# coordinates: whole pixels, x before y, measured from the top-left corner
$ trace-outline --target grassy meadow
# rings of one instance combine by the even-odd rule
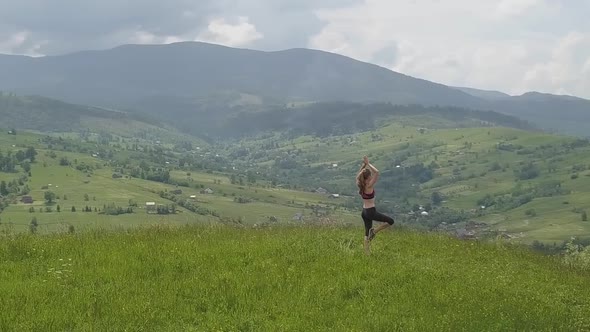
[[[239,228],[220,225],[198,226],[157,226],[124,231],[95,230],[83,233],[36,236],[25,234],[3,236],[0,246],[0,327],[1,331],[76,330],[142,331],[302,331],[323,330],[346,331],[582,331],[590,330],[590,299],[583,295],[590,293],[590,274],[560,264],[557,259],[534,254],[525,249],[496,243],[464,242],[439,235],[418,233],[397,228],[380,233],[373,242],[373,254],[367,257],[362,251],[362,231],[360,227],[301,227]]]
[[[15,136],[3,134],[0,138],[0,145],[3,151],[16,151],[30,145],[38,147],[36,161],[31,168],[31,176],[27,183],[31,190],[29,194],[34,200],[34,204],[25,204],[17,201],[10,205],[0,215],[0,227],[15,232],[28,232],[32,219],[36,218],[39,225],[37,229],[42,233],[66,231],[71,224],[76,231],[100,227],[130,227],[159,224],[184,224],[217,222],[222,218],[231,218],[251,225],[268,221],[268,217],[275,217],[278,222],[291,222],[297,213],[303,213],[306,217],[310,217],[310,205],[319,205],[328,207],[341,222],[358,222],[357,215],[345,210],[332,211],[333,203],[324,195],[308,192],[269,187],[261,183],[257,185],[243,185],[231,184],[227,174],[193,171],[189,172],[177,170],[170,173],[173,180],[188,180],[191,187],[178,187],[173,185],[130,177],[112,178],[113,168],[104,161],[88,154],[60,151],[53,151],[55,155],[51,156],[52,151],[38,145],[39,136],[34,134],[20,134]],[[187,198],[195,194],[194,203],[216,212],[218,216],[202,215],[177,206],[177,213],[168,215],[146,214],[145,202],[155,202],[159,204],[173,204],[170,200],[160,197],[159,191],[173,191],[178,189],[182,190],[180,197]],[[127,207],[131,201],[138,204],[133,213],[114,216],[99,213],[105,205],[114,204],[118,206]],[[9,181],[23,174],[21,169],[19,173],[0,173],[0,180]],[[45,191],[52,191],[58,198],[51,204],[46,204],[44,197]],[[89,174],[74,168],[80,164],[90,165],[95,169]],[[59,166],[62,156],[77,164],[69,166]],[[201,187],[213,189],[213,194],[201,194]],[[234,200],[240,196],[248,199],[248,203],[238,203]],[[93,212],[82,211],[87,205]],[[49,206],[52,212],[46,212]]]

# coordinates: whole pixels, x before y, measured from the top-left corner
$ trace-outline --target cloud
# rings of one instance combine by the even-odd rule
[[[557,41],[553,46],[553,50],[551,56],[547,61],[535,64],[524,74],[524,86],[540,89],[546,89],[565,94],[571,94],[575,95],[584,91],[588,91],[590,87],[590,35],[573,31]]]
[[[201,33],[196,40],[220,44],[233,47],[247,45],[256,40],[263,38],[263,35],[257,31],[255,26],[249,22],[248,17],[238,17],[237,22],[234,23],[228,22],[223,18],[217,19],[213,19],[208,25],[207,30]]]
[[[495,15],[500,18],[511,16],[519,15],[524,13],[528,9],[534,6],[539,4],[540,0],[503,0],[497,5]]]
[[[590,23],[582,12],[590,12],[590,2],[580,2],[578,6],[559,0],[510,0],[478,2],[467,0],[442,1],[432,0],[397,1],[381,0],[368,0],[363,3],[335,9],[317,10],[316,14],[325,24],[323,29],[309,39],[309,47],[341,53],[363,61],[372,62],[405,74],[449,85],[498,90],[518,95],[531,90],[553,93],[564,92],[590,98],[590,78],[582,70],[590,58],[590,46],[587,41],[590,35]]]
[[[43,45],[48,42],[43,40],[33,41],[33,40],[29,31],[24,31],[24,30],[9,34],[7,37],[0,39],[0,53],[6,53],[23,55],[32,56],[43,56],[39,51]]]
[[[228,45],[243,46],[270,50],[306,46],[309,37],[321,30],[323,24],[314,14],[314,10],[320,8],[333,8],[361,2],[362,0],[224,0],[132,0],[122,1],[114,0],[90,1],[58,0],[20,0],[3,3],[0,12],[0,44],[5,45],[0,51],[4,53],[18,53],[14,46],[7,47],[11,34],[22,31],[28,31],[30,42],[39,46],[37,50],[40,54],[54,55],[89,49],[105,49],[128,43],[162,43],[169,41],[204,39],[221,42]],[[242,18],[247,18],[244,23]]]
[[[560,91],[590,98],[590,47],[587,40],[590,33],[590,21],[586,18],[590,9],[590,1],[552,0],[491,0],[487,1],[453,0],[171,0],[84,1],[63,0],[21,0],[4,2],[0,11],[0,54],[54,55],[89,49],[105,49],[128,43],[157,44],[196,40],[264,50],[276,50],[298,47],[310,47],[343,54],[361,60],[375,63],[406,74],[446,84],[498,90],[518,94],[531,90],[555,93]]]

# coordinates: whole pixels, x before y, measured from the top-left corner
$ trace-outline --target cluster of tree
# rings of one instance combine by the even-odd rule
[[[492,207],[496,209],[504,211],[516,208],[530,202],[535,198],[542,197],[550,197],[569,194],[570,190],[562,187],[561,181],[556,180],[550,180],[534,185],[524,186],[519,184],[509,192],[507,193],[488,194],[477,201],[477,204],[490,208]]]
[[[590,238],[577,238],[577,237],[567,241],[563,241],[560,243],[555,242],[551,243],[544,243],[537,240],[533,241],[532,246],[533,249],[540,252],[551,255],[564,253],[566,251],[568,244],[572,244],[577,245],[583,247],[590,247]]]
[[[176,214],[176,205],[174,204],[168,204],[164,205],[158,205],[156,209],[157,213],[157,214],[164,215],[172,214]]]
[[[528,164],[522,165],[520,169],[513,170],[515,175],[518,180],[526,180],[533,179],[539,176],[540,174],[540,170],[538,166],[532,162],[529,162]]]
[[[30,172],[30,163],[35,162],[35,157],[37,154],[36,150],[32,147],[28,147],[26,151],[18,150],[15,154],[13,151],[9,151],[5,154],[0,150],[0,172],[4,172],[11,173],[16,171],[16,166],[20,165],[26,173]]]
[[[230,176],[230,183],[233,184],[243,185],[245,184],[244,180],[244,176],[240,175],[232,174]],[[254,172],[252,171],[247,171],[245,176],[248,184],[254,184],[256,181],[256,176]]]
[[[161,167],[153,167],[149,166],[145,160],[142,160],[139,166],[134,167],[130,170],[129,174],[131,177],[144,179],[157,182],[168,183],[170,182],[170,172],[167,168]]]
[[[89,206],[86,206],[82,208],[82,212],[92,212],[94,209],[94,212],[99,212],[99,209],[96,207],[93,208]],[[74,206],[72,212],[75,212],[75,209]]]
[[[103,205],[103,208],[102,213],[108,215],[114,215],[129,214],[133,213],[133,209],[131,206],[125,207],[118,206],[114,203],[111,203]]]
[[[160,191],[159,194],[160,197],[171,201],[188,210],[196,213],[202,215],[211,215],[217,217],[219,217],[218,213],[214,211],[198,205],[192,200],[183,198],[171,192],[167,191]]]
[[[240,197],[234,197],[233,201],[237,203],[238,203],[244,204],[249,203],[253,201],[249,198],[245,197],[238,196]]]
[[[14,179],[10,181],[6,182],[5,180],[0,181],[0,196],[17,195],[26,195],[31,191],[27,183],[28,181],[28,175],[21,175],[18,179]]]

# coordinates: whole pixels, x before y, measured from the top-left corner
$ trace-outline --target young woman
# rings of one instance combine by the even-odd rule
[[[364,248],[366,253],[370,254],[370,241],[374,238],[377,233],[394,224],[394,219],[377,211],[375,205],[375,192],[374,187],[379,177],[379,170],[372,165],[366,155],[363,159],[363,163],[356,178],[356,182],[359,189],[359,193],[363,200],[363,208],[361,216],[364,222],[365,228]],[[375,229],[371,226],[373,221],[379,221],[384,223]]]

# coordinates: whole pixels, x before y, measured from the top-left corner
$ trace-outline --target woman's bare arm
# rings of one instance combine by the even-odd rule
[[[369,187],[373,187],[377,181],[379,177],[379,170],[370,163],[366,166],[370,168],[372,172],[372,176],[369,184],[368,185]]]

